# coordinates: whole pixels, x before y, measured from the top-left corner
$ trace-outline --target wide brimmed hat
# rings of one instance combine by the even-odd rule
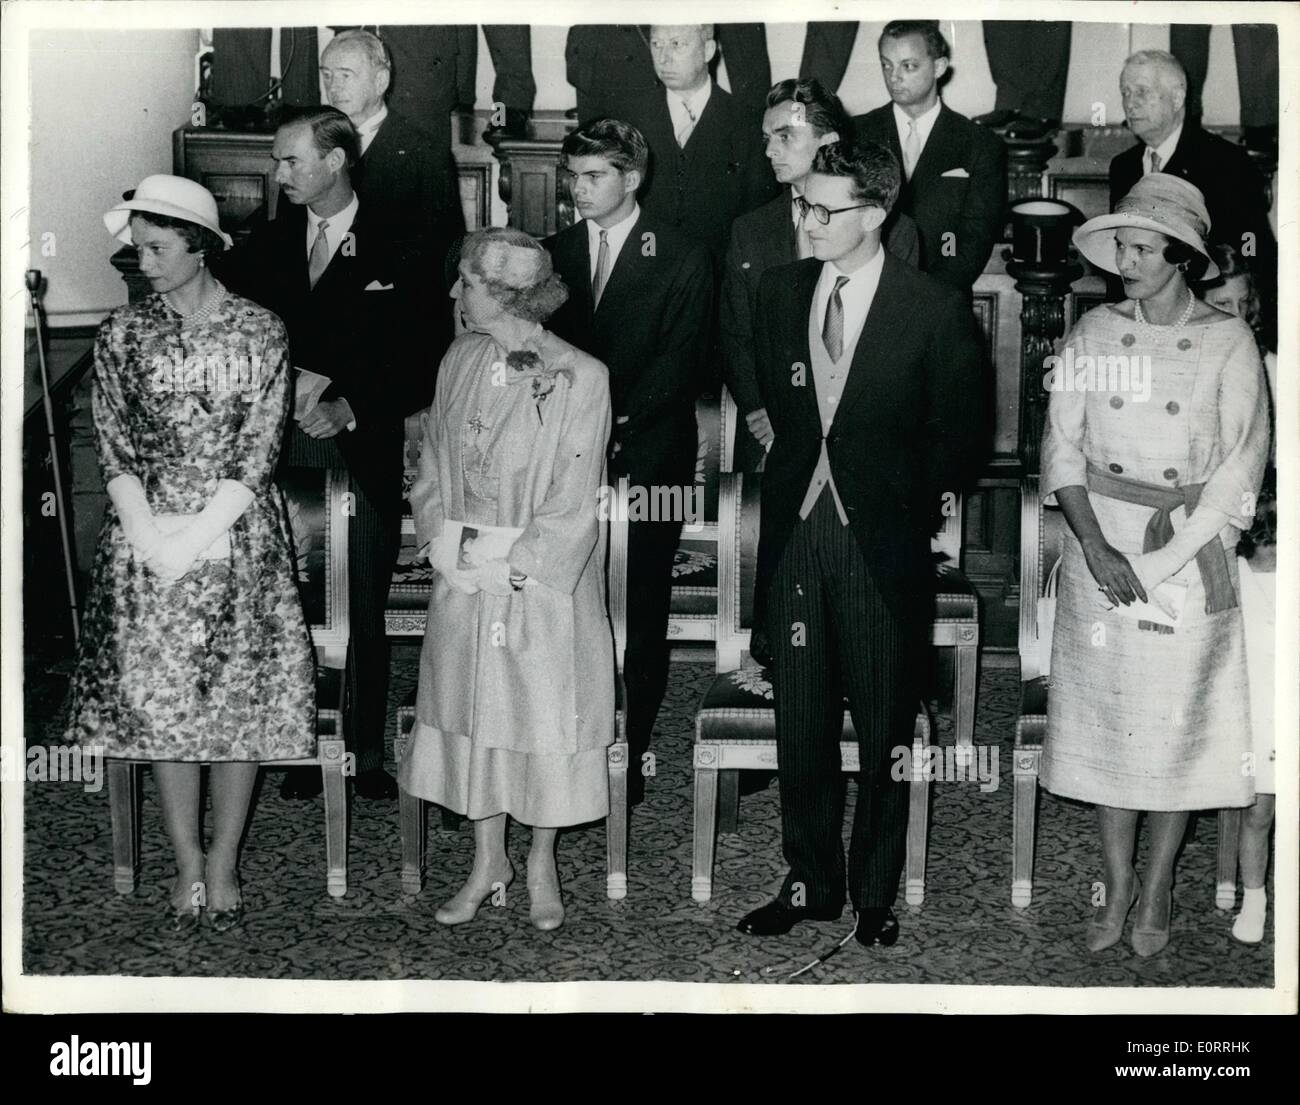
[[[1140,179],[1116,205],[1113,212],[1090,219],[1073,233],[1074,246],[1097,268],[1117,274],[1113,231],[1124,226],[1158,232],[1184,243],[1206,257],[1209,263],[1204,279],[1217,278],[1219,271],[1209,254],[1205,241],[1211,226],[1203,195],[1193,184],[1183,178],[1164,173],[1151,173]]]
[[[123,201],[104,214],[103,219],[108,230],[114,237],[128,245],[133,245],[129,220],[133,212],[147,212],[190,222],[211,230],[219,236],[228,250],[233,245],[232,238],[220,228],[216,201],[210,192],[200,184],[187,178],[164,174],[155,174],[145,178],[134,192],[131,199]]]

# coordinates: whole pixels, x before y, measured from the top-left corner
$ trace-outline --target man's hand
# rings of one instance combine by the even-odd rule
[[[751,433],[765,448],[773,442],[775,435],[765,408],[759,408],[746,415],[746,423]]]
[[[337,435],[356,420],[347,399],[340,399],[320,402],[304,417],[300,424],[301,429],[313,438],[331,438]]]

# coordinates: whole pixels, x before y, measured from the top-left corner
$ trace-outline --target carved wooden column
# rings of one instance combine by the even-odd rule
[[[565,136],[574,124],[559,112],[539,112],[531,121],[529,135],[521,138],[504,135],[485,135],[501,166],[498,190],[509,211],[509,225],[523,230],[537,237],[547,236],[572,224],[573,212],[567,189],[560,176],[561,147]]]
[[[1008,204],[1013,204],[1024,199],[1043,196],[1043,175],[1046,171],[1048,162],[1058,150],[1051,135],[1031,140],[1020,140],[1004,136],[1003,139],[1007,148],[1007,182]]]

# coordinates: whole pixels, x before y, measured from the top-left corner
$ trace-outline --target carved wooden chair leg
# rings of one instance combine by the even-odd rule
[[[1218,812],[1217,872],[1215,904],[1219,910],[1231,911],[1236,903],[1236,892],[1239,834],[1242,813],[1237,809],[1223,809]]]
[[[606,821],[607,833],[607,899],[618,900],[625,898],[627,893],[628,799],[627,775],[628,765],[627,746],[625,742],[617,742],[608,747],[607,756],[610,802],[610,811]]]
[[[969,645],[959,644],[954,648],[955,666],[952,714],[954,726],[955,745],[964,750],[972,749],[975,723],[975,709],[978,673],[978,643]]]
[[[699,902],[708,902],[711,897],[716,844],[718,788],[718,748],[706,745],[696,745],[694,752],[694,820],[692,898]]]
[[[114,869],[114,888],[118,894],[131,894],[135,891],[139,857],[140,765],[130,761],[109,759],[107,768],[110,799]]]
[[[321,764],[326,822],[327,889],[330,897],[343,897],[347,890],[347,795],[343,769],[346,758],[344,741],[339,738],[319,739],[318,746]]]
[[[910,785],[905,868],[905,899],[908,905],[919,906],[924,902],[929,803],[929,780],[925,759],[925,739],[918,734],[914,739],[912,751],[912,777]]]
[[[1019,908],[1028,907],[1032,899],[1036,811],[1040,749],[1019,748],[1014,751],[1012,871],[1012,904]]]

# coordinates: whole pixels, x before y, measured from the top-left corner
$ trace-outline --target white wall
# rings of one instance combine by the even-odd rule
[[[45,301],[52,326],[97,322],[108,309],[126,302],[126,287],[107,259],[121,246],[106,232],[101,215],[148,174],[172,171],[171,134],[189,118],[194,88],[194,60],[199,38],[196,30],[76,31],[33,31],[30,58],[32,119],[31,139],[30,266],[42,269],[49,284]],[[42,249],[52,232],[53,256]]]

